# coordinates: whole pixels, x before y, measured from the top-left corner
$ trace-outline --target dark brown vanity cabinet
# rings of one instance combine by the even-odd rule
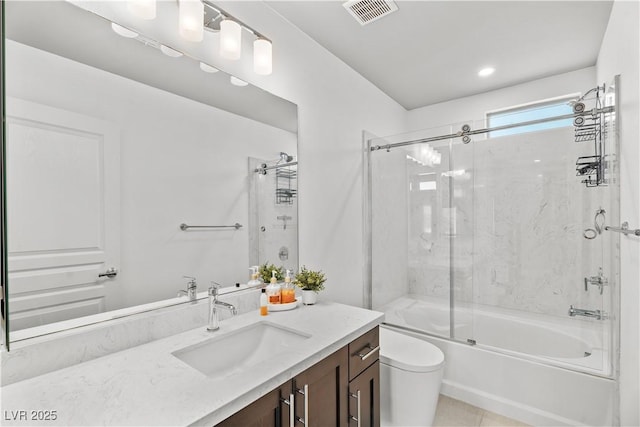
[[[246,407],[217,425],[221,427],[288,427],[379,426],[379,383],[378,344],[378,327],[370,331],[296,376],[291,380]]]
[[[376,327],[355,340],[348,345],[349,353],[349,385],[348,389],[349,403],[349,425],[360,427],[380,427],[380,409],[379,339],[379,328]]]
[[[291,391],[291,380],[252,403],[217,425],[221,427],[271,427],[290,426],[288,417],[289,413],[284,400],[288,401]]]

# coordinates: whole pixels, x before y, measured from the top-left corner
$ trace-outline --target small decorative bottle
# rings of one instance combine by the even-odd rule
[[[260,315],[265,317],[268,313],[268,301],[266,293],[264,287],[261,291],[260,298]]]
[[[291,281],[291,270],[286,270],[286,275],[284,280],[284,284],[281,287],[281,303],[285,304],[286,303],[291,303],[296,301],[295,292],[295,287]]]
[[[269,284],[266,288],[266,292],[269,304],[280,304],[281,298],[280,291],[281,287],[279,283],[277,283],[276,270],[272,270],[272,277]]]

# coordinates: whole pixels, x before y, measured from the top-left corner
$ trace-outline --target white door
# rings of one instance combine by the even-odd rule
[[[111,123],[75,113],[14,98],[7,97],[7,224],[9,288],[9,323],[12,331],[98,313],[112,306],[110,299],[118,296],[118,278],[97,277],[109,268],[119,266],[119,202],[119,153],[120,137],[118,128]]]

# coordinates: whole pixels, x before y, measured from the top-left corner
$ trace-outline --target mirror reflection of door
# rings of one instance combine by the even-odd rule
[[[114,124],[87,116],[10,97],[7,101],[7,158],[8,255],[11,307],[11,329],[17,330],[102,312],[107,308],[106,297],[111,293],[110,300],[116,296],[117,278],[99,277],[105,270],[119,265],[119,130]]]

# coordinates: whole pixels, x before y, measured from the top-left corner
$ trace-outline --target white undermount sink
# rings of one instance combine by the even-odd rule
[[[299,343],[309,338],[311,335],[275,324],[262,321],[226,333],[221,330],[212,334],[220,334],[200,343],[176,351],[171,354],[209,377],[222,376],[228,376],[260,364],[264,361],[291,350]]]

